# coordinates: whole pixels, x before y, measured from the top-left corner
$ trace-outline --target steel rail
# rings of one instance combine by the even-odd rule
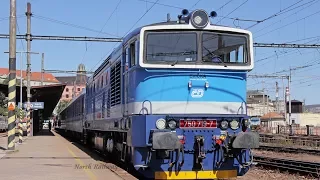
[[[259,150],[274,151],[278,152],[295,153],[303,153],[319,155],[320,157],[320,150],[314,149],[298,148],[288,147],[274,146],[260,145],[259,148],[256,149]]]
[[[300,161],[285,159],[272,158],[268,157],[260,156],[254,156],[254,161],[259,164],[256,164],[262,166],[274,168],[289,171],[295,173],[312,175],[314,177],[320,178],[320,163],[316,163],[310,162]]]

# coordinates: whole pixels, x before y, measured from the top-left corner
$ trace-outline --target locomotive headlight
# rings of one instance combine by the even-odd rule
[[[194,20],[196,24],[200,24],[202,22],[202,18],[200,16],[196,16],[194,19]]]
[[[174,129],[175,129],[177,124],[176,121],[172,120],[171,119],[168,123],[169,128],[173,130]]]
[[[166,120],[161,118],[162,119],[158,119],[156,122],[156,126],[157,128],[163,130],[161,129],[165,129],[166,125]]]
[[[231,129],[235,130],[239,128],[239,122],[238,121],[234,119],[234,120],[231,121],[230,124]]]
[[[220,127],[221,129],[226,130],[228,127],[228,121],[224,120],[220,122]]]
[[[209,22],[208,14],[203,10],[196,10],[195,12],[194,10],[191,16],[191,23],[194,27],[198,28],[202,28],[206,27]]]

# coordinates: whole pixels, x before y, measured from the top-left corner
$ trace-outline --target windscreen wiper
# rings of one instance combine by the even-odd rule
[[[179,56],[188,55],[196,54],[195,53],[196,51],[184,51],[183,53],[179,53]],[[171,66],[175,66],[179,61],[177,60],[171,64]],[[188,52],[189,54],[186,53]]]

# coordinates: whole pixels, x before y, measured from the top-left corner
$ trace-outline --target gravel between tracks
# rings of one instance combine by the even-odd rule
[[[253,150],[253,154],[255,155],[262,156],[270,157],[274,158],[289,159],[301,161],[305,161],[312,162],[320,163],[320,156],[313,155],[307,154],[299,154],[291,153],[277,152],[269,151],[257,150]]]
[[[263,169],[259,167],[253,167],[253,168],[249,170],[249,171],[245,176],[239,177],[238,176],[237,180],[275,180],[298,180],[311,179],[315,179],[313,178],[309,178],[302,176],[295,175],[286,173],[282,173],[276,170],[269,170]]]

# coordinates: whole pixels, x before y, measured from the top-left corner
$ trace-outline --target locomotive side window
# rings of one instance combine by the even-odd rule
[[[129,65],[130,56],[129,50],[128,46],[125,50],[125,62],[128,67]]]
[[[135,56],[136,52],[135,42],[134,42],[130,44],[130,67],[132,67],[136,65],[135,63],[136,61],[135,62],[136,58],[136,54]]]

